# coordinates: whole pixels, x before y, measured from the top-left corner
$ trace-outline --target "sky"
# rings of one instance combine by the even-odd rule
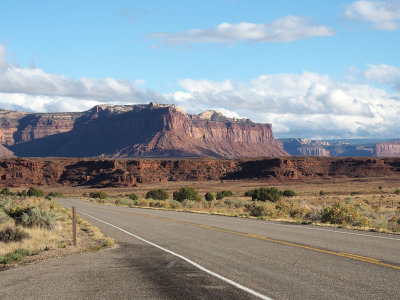
[[[139,1],[74,1],[30,1],[0,1],[0,108],[36,112],[53,112],[84,111],[98,104],[134,104],[154,102],[179,105],[188,113],[200,113],[205,110],[213,109],[231,117],[248,118],[261,123],[272,123],[275,137],[334,138],[399,138],[400,93],[400,0],[376,1],[267,0]]]

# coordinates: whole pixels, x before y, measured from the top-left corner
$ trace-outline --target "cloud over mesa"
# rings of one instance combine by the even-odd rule
[[[188,78],[178,81],[180,87],[168,94],[162,94],[155,91],[141,89],[137,84],[145,84],[144,79],[138,79],[136,83],[128,80],[118,80],[114,78],[98,79],[83,78],[73,79],[62,75],[46,73],[43,69],[21,67],[9,64],[6,59],[6,49],[0,45],[0,108],[40,112],[83,111],[99,103],[121,104],[148,103],[152,101],[177,104],[190,113],[199,113],[205,110],[214,109],[229,116],[250,118],[257,122],[272,123],[276,135],[291,137],[399,137],[398,120],[400,113],[400,95],[366,84],[335,81],[327,75],[311,72],[271,74],[262,74],[247,82],[236,82],[229,79],[218,81]],[[394,66],[384,65],[368,65],[366,69],[359,72],[364,79],[389,86],[395,91],[400,91],[400,69]]]
[[[292,137],[346,137],[350,138],[359,137],[395,137],[399,136],[397,121],[400,110],[400,97],[366,84],[345,83],[332,80],[329,76],[310,72],[304,72],[300,74],[266,74],[258,76],[249,82],[215,81],[186,79],[179,82],[183,90],[170,95],[172,101],[182,106],[200,111],[212,107],[218,107],[229,108],[241,116],[248,117],[258,122],[272,122],[275,133],[279,136]],[[370,65],[369,70],[374,66]]]

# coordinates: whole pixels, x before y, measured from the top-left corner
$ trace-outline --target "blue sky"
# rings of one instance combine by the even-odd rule
[[[198,113],[206,109],[214,109],[231,116],[248,117],[258,122],[271,122],[278,137],[399,137],[396,120],[400,111],[400,55],[400,1],[241,1],[237,0],[201,1],[15,1],[2,4],[0,11],[0,108],[34,111],[71,111],[84,110],[97,103],[128,104],[155,101],[180,105],[189,113]]]

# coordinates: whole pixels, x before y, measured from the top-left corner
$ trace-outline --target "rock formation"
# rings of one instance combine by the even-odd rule
[[[376,144],[375,153],[376,151],[376,156],[381,157],[400,157],[400,140],[396,140],[390,142],[380,143]]]
[[[74,158],[52,159],[24,159],[20,158],[8,159],[0,159],[0,186],[27,187],[33,185],[66,186],[119,187],[131,187],[137,184],[168,181],[190,181],[260,179],[270,180],[274,182],[279,181],[324,180],[334,178],[347,178],[378,177],[387,176],[400,177],[400,158],[341,158],[319,157],[289,157],[285,158],[243,159],[223,159],[203,158],[181,159],[78,159]]]
[[[3,111],[1,117],[0,128],[0,140],[10,148],[19,157],[94,157],[98,156],[118,158],[141,157],[248,157],[287,156],[280,143],[274,140],[271,124],[258,124],[246,119],[239,119],[229,118],[213,111],[207,111],[199,115],[190,115],[174,105],[161,105],[154,102],[147,105],[132,105],[122,106],[100,105],[81,113],[37,114]]]
[[[8,149],[3,145],[0,144],[0,158],[10,158],[14,157],[14,153]]]
[[[297,156],[321,156],[344,157],[371,157],[376,156],[375,149],[375,144],[371,143],[361,144],[355,144],[347,142],[337,141],[325,141],[308,139],[294,138],[289,138],[287,139],[281,139],[284,148],[290,155]]]

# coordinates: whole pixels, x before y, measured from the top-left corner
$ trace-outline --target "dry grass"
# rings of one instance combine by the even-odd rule
[[[297,196],[289,198],[283,198],[278,202],[264,209],[264,215],[257,218],[288,221],[302,223],[311,223],[326,226],[336,226],[366,230],[400,233],[400,195],[395,193],[396,189],[400,188],[400,178],[388,178],[336,179],[328,181],[324,180],[305,182],[294,181],[290,182],[276,182],[256,180],[252,181],[218,181],[196,182],[163,182],[147,184],[142,184],[138,187],[132,188],[112,188],[102,189],[111,197],[100,201],[89,198],[83,198],[89,201],[114,205],[144,207],[156,209],[164,209],[246,217],[252,217],[248,206],[253,205],[251,198],[242,196],[246,191],[260,187],[274,187],[281,190],[290,189],[295,191]],[[350,224],[336,224],[322,223],[321,219],[324,209],[338,203],[352,207],[364,218],[368,219],[368,224],[362,222],[357,226]],[[219,190],[232,190],[235,196],[209,202],[203,200],[199,202],[185,200],[182,204],[172,200],[172,193],[180,188],[190,186],[198,190],[201,197],[207,192],[211,192],[215,195]],[[170,195],[170,199],[166,201],[155,201],[144,199],[145,194],[149,189],[164,188]],[[134,191],[141,198],[137,201],[129,200],[126,195]],[[69,193],[79,195],[78,193],[87,190],[80,188],[70,188]],[[256,205],[267,205],[262,202]]]
[[[40,228],[27,228],[23,230],[30,234],[31,238],[25,239],[19,242],[15,242],[5,243],[0,242],[0,256],[4,256],[8,254],[14,253],[17,249],[24,249],[34,251],[44,251],[45,249],[49,249],[56,248],[57,244],[60,240],[60,233],[46,229]]]
[[[85,251],[95,251],[105,246],[110,246],[114,244],[113,240],[104,236],[102,232],[97,227],[93,226],[88,222],[78,217],[77,223],[78,235],[78,244],[76,248],[72,244],[72,215],[71,211],[63,207],[56,202],[34,197],[21,197],[17,196],[11,197],[0,197],[0,231],[7,227],[15,228],[17,226],[21,227],[17,219],[13,218],[6,214],[15,211],[15,207],[22,209],[30,207],[35,207],[41,211],[47,212],[55,215],[49,228],[39,226],[27,227],[23,227],[23,231],[27,232],[31,236],[20,241],[0,242],[0,257],[3,257],[3,262],[0,266],[0,270],[6,268],[4,264],[13,265],[12,258],[9,263],[4,260],[11,257],[21,249],[28,253],[37,254],[31,257],[26,257],[22,263],[45,259],[57,256],[63,256],[69,254]]]

